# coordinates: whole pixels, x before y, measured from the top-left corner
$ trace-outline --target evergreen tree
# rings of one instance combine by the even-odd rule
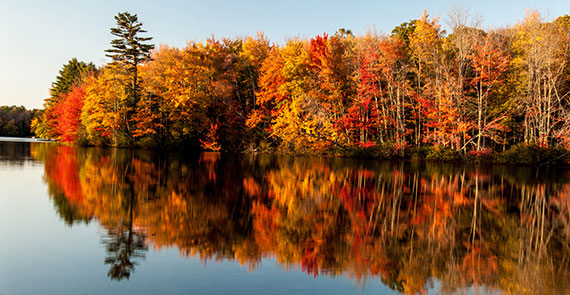
[[[125,118],[127,130],[129,134],[131,133],[128,121],[133,114],[140,97],[139,75],[137,69],[138,65],[150,59],[150,52],[155,45],[143,43],[152,39],[152,37],[144,37],[138,36],[146,31],[142,29],[142,24],[138,19],[137,15],[125,12],[118,14],[115,18],[117,26],[111,29],[111,34],[119,38],[111,40],[112,49],[106,50],[106,56],[112,58],[113,62],[122,65],[125,70],[128,74],[130,78],[127,89],[129,98],[125,106],[128,109],[127,114],[127,118]]]
[[[95,71],[97,69],[93,63],[86,63],[82,61],[77,60],[77,58],[73,58],[66,63],[59,72],[59,74],[56,78],[56,81],[52,83],[52,87],[50,89],[50,96],[51,98],[47,101],[48,105],[53,104],[60,97],[70,92],[72,87],[78,85],[86,75]]]

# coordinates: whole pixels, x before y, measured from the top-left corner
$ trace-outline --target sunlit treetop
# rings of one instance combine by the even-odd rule
[[[124,12],[115,16],[117,27],[111,28],[111,34],[119,38],[111,40],[112,49],[106,50],[106,56],[112,58],[114,62],[123,62],[132,66],[134,66],[149,59],[150,57],[150,52],[155,46],[151,44],[145,44],[146,41],[150,41],[153,37],[142,37],[138,35],[147,31],[142,29],[142,22],[139,21],[137,15]]]

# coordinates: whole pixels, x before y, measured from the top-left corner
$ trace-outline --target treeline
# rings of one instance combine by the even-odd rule
[[[141,24],[136,17],[127,13],[119,14],[113,34],[118,37],[109,51],[114,61],[100,69],[74,59],[63,67],[48,99],[44,116],[33,125],[38,136],[89,145],[161,147],[166,146],[191,146],[214,150],[247,150],[329,154],[352,154],[356,152],[396,155],[423,148],[460,154],[483,155],[525,143],[539,147],[570,147],[570,16],[566,15],[551,21],[544,21],[537,12],[531,12],[520,22],[512,27],[490,30],[467,24],[464,12],[456,11],[450,14],[450,34],[442,30],[438,19],[431,18],[424,12],[421,18],[401,24],[388,35],[372,33],[357,37],[349,30],[341,29],[331,35],[324,34],[308,39],[291,38],[283,45],[272,44],[263,34],[239,39],[209,39],[205,42],[189,42],[183,49],[163,45],[151,52],[152,46],[144,43],[151,38],[136,37],[130,50],[122,34],[127,21],[137,29],[131,36],[141,36]]]
[[[35,109],[31,110],[27,110],[24,106],[0,106],[0,136],[19,137],[25,137],[33,135],[30,128],[30,124],[33,118],[37,116],[41,116],[41,111]]]

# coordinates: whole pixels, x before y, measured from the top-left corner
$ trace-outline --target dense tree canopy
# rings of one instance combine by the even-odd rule
[[[72,59],[54,85],[54,97],[46,101],[46,109],[42,136],[76,143],[119,146],[190,146],[216,150],[278,150],[283,152],[341,154],[360,152],[401,156],[408,151],[430,147],[433,151],[480,155],[509,148],[518,144],[532,144],[545,147],[570,147],[570,72],[567,65],[570,60],[570,27],[567,15],[547,22],[536,12],[530,12],[524,20],[512,27],[484,31],[475,25],[469,26],[459,11],[451,21],[451,32],[442,31],[439,19],[430,17],[425,11],[420,18],[403,23],[387,35],[372,33],[358,36],[343,28],[331,35],[324,34],[308,39],[291,39],[281,46],[271,44],[261,32],[254,37],[209,39],[204,42],[189,42],[185,48],[175,48],[164,45],[151,51],[150,38],[138,36],[144,31],[136,15],[121,12],[116,18],[118,26],[110,31],[116,37],[107,53],[114,61],[95,73],[92,67]],[[63,80],[75,81],[68,88]],[[67,118],[60,120],[58,114],[66,114]]]
[[[30,127],[32,119],[39,115],[42,112],[38,110],[26,110],[26,108],[22,106],[0,106],[0,136],[7,136],[24,137],[31,136],[32,134]]]

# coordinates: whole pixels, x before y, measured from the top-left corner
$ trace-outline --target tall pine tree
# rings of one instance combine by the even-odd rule
[[[112,58],[114,63],[120,64],[125,70],[130,78],[128,82],[128,94],[129,99],[124,106],[128,109],[125,121],[128,134],[131,135],[131,130],[129,121],[134,112],[140,98],[139,74],[137,69],[138,65],[150,59],[150,51],[154,48],[154,44],[145,44],[144,42],[151,40],[153,37],[141,37],[140,33],[147,33],[142,28],[142,24],[138,19],[137,15],[126,12],[118,14],[115,18],[117,26],[111,29],[111,34],[119,38],[111,41],[112,48],[104,51],[107,52],[106,56]]]

